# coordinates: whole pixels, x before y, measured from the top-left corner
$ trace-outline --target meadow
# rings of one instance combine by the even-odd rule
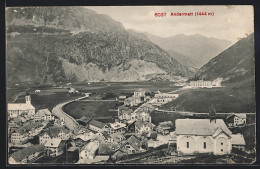
[[[217,113],[236,112],[241,113],[246,112],[250,112],[255,113],[255,95],[253,90],[245,88],[243,89],[234,89],[228,88],[222,87],[224,88],[214,88],[210,89],[204,88],[198,89],[194,89],[183,91],[177,99],[172,102],[166,104],[161,107],[161,109],[169,110],[172,107],[176,107],[176,110],[207,113],[212,110],[212,105]]]
[[[63,107],[63,111],[75,118],[78,119],[84,116],[92,118],[94,118],[107,117],[105,118],[117,116],[117,111],[109,111],[109,109],[117,110],[118,106],[120,106],[120,103],[116,101],[101,102],[97,101],[80,101],[76,102],[73,102],[68,104]]]

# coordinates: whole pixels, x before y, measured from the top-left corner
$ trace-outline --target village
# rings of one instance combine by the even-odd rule
[[[190,118],[162,121],[157,125],[153,124],[151,114],[155,110],[159,110],[161,105],[168,103],[178,98],[180,94],[174,93],[162,93],[159,91],[152,97],[146,95],[145,89],[139,88],[133,92],[132,97],[120,96],[116,99],[123,104],[117,107],[117,117],[113,122],[105,123],[96,119],[84,116],[78,119],[75,119],[62,110],[63,106],[71,102],[86,99],[92,94],[90,93],[82,93],[83,96],[77,99],[56,105],[51,111],[48,108],[36,110],[31,101],[31,97],[28,92],[25,97],[25,103],[8,103],[8,160],[9,164],[35,164],[47,162],[52,163],[72,163],[77,164],[116,163],[128,156],[142,154],[162,146],[166,149],[165,154],[172,158],[186,157],[191,155],[194,157],[200,154],[207,154],[220,155],[231,154],[234,149],[245,152],[246,143],[243,134],[239,133],[232,133],[230,128],[243,127],[247,125],[247,117],[246,113],[232,113],[224,119],[218,118],[214,114],[209,115],[208,118]],[[197,82],[191,81],[189,87],[212,87],[212,83],[207,81],[203,82],[202,80]],[[74,88],[68,88],[68,93],[81,93]],[[40,90],[35,90],[35,94],[41,92]],[[62,162],[59,157],[65,157]],[[221,87],[219,83],[214,86]],[[69,158],[74,160],[68,162]]]

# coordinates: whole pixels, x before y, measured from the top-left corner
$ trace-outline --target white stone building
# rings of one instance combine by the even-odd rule
[[[229,154],[232,148],[231,133],[222,119],[215,119],[211,121],[208,119],[178,119],[175,121],[176,131],[175,131],[177,138],[177,152],[183,154],[209,153],[212,153],[216,155],[225,154]]]
[[[247,117],[245,113],[236,113],[229,115],[226,119],[228,126],[231,127],[243,126],[247,123],[246,122]]]
[[[134,90],[134,94],[133,97],[145,97],[145,90],[141,88],[139,90],[138,88],[135,92]]]
[[[179,97],[179,94],[175,94],[163,93],[157,93],[157,95],[156,93],[152,102],[153,105],[160,105],[165,104],[174,100]]]
[[[79,153],[79,155],[80,159],[84,159],[85,158],[90,159],[94,159],[96,155],[96,153],[99,147],[99,142],[97,141],[93,141],[87,144],[83,147],[81,149]]]
[[[210,81],[198,80],[196,81],[190,81],[190,86],[193,87],[200,87],[205,88],[203,87],[211,88],[212,86],[212,82]]]
[[[31,97],[28,93],[25,97],[26,102],[24,103],[8,103],[8,116],[12,118],[20,116],[22,113],[26,113],[27,115],[31,117],[35,115],[35,108],[31,103]]]

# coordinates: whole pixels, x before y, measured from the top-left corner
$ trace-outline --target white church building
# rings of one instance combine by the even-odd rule
[[[25,97],[26,102],[24,103],[8,103],[8,116],[12,118],[20,116],[22,113],[26,113],[28,116],[32,116],[35,115],[35,108],[31,103],[31,97],[28,93]]]
[[[208,119],[177,119],[175,122],[176,129],[175,131],[177,138],[177,152],[181,154],[187,154],[208,153],[212,153],[216,155],[227,154],[231,153],[232,145],[232,132],[228,129],[226,125],[222,119],[216,119],[212,120]]]

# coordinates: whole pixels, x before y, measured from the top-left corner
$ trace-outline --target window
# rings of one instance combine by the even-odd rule
[[[204,149],[206,149],[206,142],[204,142]]]
[[[221,145],[223,145],[223,142],[221,142]]]
[[[187,142],[187,148],[189,148],[189,142]]]
[[[221,152],[223,152],[223,149],[221,149]]]

